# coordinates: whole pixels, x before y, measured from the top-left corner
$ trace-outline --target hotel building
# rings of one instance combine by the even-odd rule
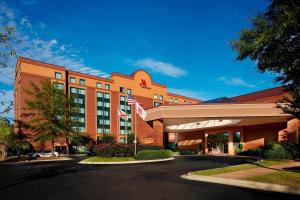
[[[292,116],[281,112],[274,103],[286,95],[280,87],[230,98],[221,98],[205,102],[200,100],[168,92],[167,86],[153,81],[149,73],[143,70],[138,70],[129,75],[117,73],[112,73],[109,79],[68,70],[66,67],[50,64],[21,57],[17,61],[14,88],[15,120],[27,120],[22,117],[27,96],[25,89],[29,89],[31,82],[38,84],[40,80],[48,78],[59,88],[70,94],[77,94],[75,102],[80,107],[79,122],[80,120],[79,130],[96,141],[104,134],[114,135],[118,142],[125,142],[125,122],[117,116],[119,108],[129,114],[129,119],[127,125],[129,133],[134,133],[134,127],[136,122],[137,128],[138,143],[167,146],[171,143],[176,145],[179,149],[201,149],[205,153],[214,153],[214,148],[209,141],[210,135],[227,133],[226,147],[221,153],[234,154],[234,138],[237,133],[240,139],[239,143],[244,143],[244,149],[255,148],[270,142],[280,141],[284,138],[295,143],[299,143],[299,121]],[[134,120],[134,111],[127,103],[125,99],[127,94],[133,95],[147,112],[147,117],[145,121],[138,116]],[[66,148],[66,142],[57,140],[54,146]],[[34,144],[35,148],[39,148],[38,144]]]

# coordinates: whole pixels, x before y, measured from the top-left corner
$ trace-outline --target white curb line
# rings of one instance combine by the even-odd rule
[[[149,160],[142,160],[130,161],[126,161],[110,162],[92,162],[84,161],[80,161],[79,164],[89,164],[106,165],[112,165],[127,164],[131,164],[148,163],[161,162],[165,161],[169,161],[174,160],[173,156],[172,158],[161,159]]]
[[[199,175],[195,175],[191,173],[188,173],[183,175],[182,174],[181,178],[197,181],[207,182],[221,184],[235,186],[247,188],[262,190],[266,191],[279,192],[291,194],[295,194],[300,195],[300,187],[295,187],[282,185],[276,184],[265,183],[253,181],[240,180],[234,179],[221,178],[217,177]]]

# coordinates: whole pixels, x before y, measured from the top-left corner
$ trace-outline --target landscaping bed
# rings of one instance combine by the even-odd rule
[[[300,187],[300,170],[298,167],[298,170],[290,171],[279,171],[258,176],[252,177],[245,179],[244,180],[254,181],[268,183],[277,184],[286,185],[294,187]]]
[[[275,165],[286,164],[284,163],[292,162],[289,160],[265,160],[257,162],[253,163],[250,163],[238,165],[231,166],[220,168],[211,169],[207,170],[203,170],[192,172],[192,174],[199,175],[204,175],[208,176],[213,175],[220,174],[237,171],[250,169],[263,167],[267,167]]]

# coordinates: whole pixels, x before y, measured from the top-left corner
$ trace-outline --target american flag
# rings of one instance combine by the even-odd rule
[[[123,119],[126,120],[128,120],[128,114],[121,110],[118,110],[118,116]]]
[[[136,101],[134,97],[129,94],[127,94],[127,101],[128,105],[134,105]]]

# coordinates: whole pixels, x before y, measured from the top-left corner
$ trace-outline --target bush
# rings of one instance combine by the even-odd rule
[[[257,149],[250,149],[245,151],[237,152],[238,155],[249,156],[253,156],[260,157],[262,155],[263,149],[259,148],[255,148]]]
[[[138,151],[147,150],[161,150],[164,148],[160,146],[150,145],[137,145],[137,153]]]
[[[286,152],[282,145],[281,145],[277,143],[271,143],[269,144],[268,144],[264,147],[263,158],[268,159],[285,159],[286,157]]]
[[[142,150],[137,153],[136,158],[138,160],[148,160],[157,159],[170,158],[172,155],[172,151],[170,150]]]
[[[192,150],[179,150],[179,154],[182,155],[191,155],[198,154],[198,151]]]
[[[299,151],[299,146],[292,143],[286,142],[280,142],[279,144],[285,149],[286,153],[286,158],[290,159],[294,159],[298,158],[300,154]]]
[[[104,157],[128,157],[133,156],[133,152],[129,145],[127,145],[120,143],[99,143],[95,148],[95,152],[97,156]]]
[[[100,138],[99,139],[99,143],[115,143],[116,141],[115,142],[115,137],[111,135],[107,135],[105,134]]]

